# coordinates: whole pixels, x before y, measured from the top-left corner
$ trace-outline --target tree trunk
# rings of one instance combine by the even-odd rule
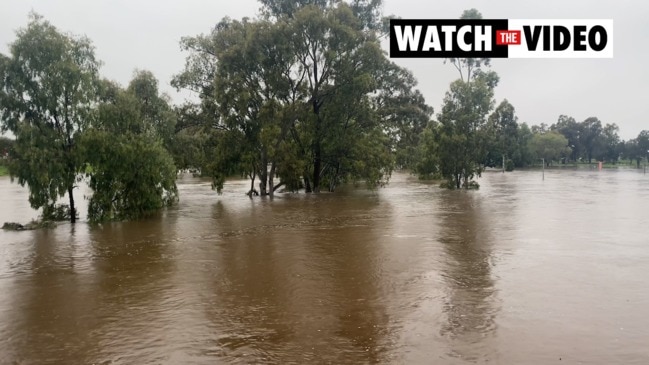
[[[265,172],[264,174],[260,174],[259,188],[259,192],[260,196],[264,196],[267,195],[266,176]]]
[[[73,187],[69,187],[68,189],[69,201],[71,218],[71,222],[73,225],[76,221],[76,211],[74,199],[73,194]]]
[[[275,163],[274,161],[271,165],[270,174],[269,172],[268,178],[268,182],[269,192],[268,192],[271,198],[274,196],[274,189],[275,191],[274,183],[275,167]]]
[[[329,187],[329,192],[334,192],[336,187],[340,172],[340,163],[338,163],[336,167],[335,173],[333,175],[330,182]]]
[[[248,194],[251,198],[255,192],[254,186],[256,175],[256,174],[253,170],[253,172],[250,177],[251,177],[251,187],[249,192],[248,193]]]
[[[313,193],[319,193],[320,189],[320,180],[321,158],[321,122],[319,112],[320,107],[318,81],[318,64],[317,59],[314,59],[313,68],[314,88],[312,96],[313,113],[315,114],[315,131],[313,175]]]
[[[305,192],[307,193],[311,193],[312,191],[312,189],[310,181],[307,174],[304,174],[303,178],[304,182]]]
[[[313,172],[313,193],[319,193],[320,189],[319,184],[320,186],[320,178],[321,160],[321,156],[320,141],[316,140],[314,149],[315,153]],[[318,138],[320,137],[315,137]]]
[[[267,195],[267,185],[268,173],[267,168],[268,168],[266,152],[264,150],[261,155],[261,161],[259,175],[259,192],[260,196],[264,196]]]

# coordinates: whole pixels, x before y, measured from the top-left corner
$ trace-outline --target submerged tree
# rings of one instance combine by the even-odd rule
[[[75,222],[77,214],[73,193],[82,165],[78,149],[78,140],[81,132],[88,127],[92,108],[96,97],[96,85],[99,63],[95,58],[93,46],[87,38],[63,34],[39,15],[31,14],[28,26],[18,31],[16,40],[10,47],[10,56],[0,55],[0,110],[3,131],[9,130],[17,137],[10,169],[11,175],[18,178],[18,183],[29,186],[29,202],[34,209],[42,208],[46,211],[52,209],[58,198],[68,195],[71,223]]]
[[[494,104],[493,94],[499,78],[495,72],[478,72],[470,82],[458,80],[452,83],[450,89],[446,94],[441,112],[438,117],[440,124],[437,146],[440,172],[443,178],[447,179],[449,188],[470,188],[478,185],[471,180],[476,176],[480,176],[482,169],[481,165],[487,155],[487,147],[484,128],[487,116]]]
[[[183,44],[191,53],[184,71],[174,79],[174,85],[195,90],[201,97],[200,111],[193,113],[218,132],[217,139],[232,145],[216,147],[209,170],[218,191],[226,174],[239,173],[259,180],[259,194],[270,194],[284,183],[292,191],[302,186],[308,191],[318,192],[324,185],[332,192],[340,182],[363,179],[369,186],[377,186],[386,181],[394,165],[394,151],[399,144],[407,145],[413,136],[403,139],[395,137],[396,130],[419,129],[431,112],[418,92],[413,91],[414,80],[409,73],[390,62],[381,49],[378,38],[380,1],[355,1],[351,3],[324,1],[296,1],[263,0],[263,19],[236,21],[224,19],[210,35],[184,39]]]
[[[148,99],[142,99],[140,95],[131,88],[126,91],[108,83],[104,83],[103,101],[98,109],[94,128],[85,132],[81,139],[85,160],[88,164],[89,187],[93,190],[88,209],[88,217],[90,221],[137,219],[151,214],[177,201],[177,189],[175,184],[176,170],[172,157],[164,147],[163,138],[150,124],[150,111],[146,108]],[[164,105],[161,109],[165,110],[169,107]],[[157,92],[150,95],[158,97]],[[138,74],[134,80],[138,80]]]
[[[489,66],[490,60],[486,58],[451,58],[447,60],[459,71],[460,78],[452,83],[444,98],[442,109],[438,116],[438,124],[431,124],[425,134],[420,147],[416,172],[423,178],[434,174],[446,180],[445,186],[449,188],[471,188],[479,186],[473,179],[481,174],[490,146],[488,142],[489,133],[485,126],[488,114],[494,107],[494,90],[499,80],[498,76],[495,72],[482,69]],[[463,12],[461,19],[481,19],[482,15],[475,8]],[[492,124],[495,128],[497,124],[495,120]]]
[[[505,98],[498,106],[490,116],[489,116],[484,137],[488,146],[487,156],[485,161],[485,165],[490,167],[501,166],[504,172],[507,161],[510,161],[513,169],[513,158],[520,158],[520,148],[518,132],[518,125],[514,107]]]

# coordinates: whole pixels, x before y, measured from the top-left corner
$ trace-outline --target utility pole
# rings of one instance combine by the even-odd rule
[[[544,158],[540,159],[542,160],[542,179],[544,182],[544,172],[545,164],[545,160]]]

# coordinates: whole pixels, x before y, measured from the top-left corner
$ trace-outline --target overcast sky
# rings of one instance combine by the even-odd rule
[[[485,18],[601,18],[614,20],[614,59],[502,59],[493,61],[492,67],[500,76],[500,83],[496,91],[497,102],[505,98],[515,106],[520,122],[553,124],[560,114],[570,115],[579,121],[594,115],[605,123],[617,123],[620,127],[620,136],[624,139],[634,138],[642,129],[649,129],[649,20],[649,1],[580,0],[576,1],[551,0],[537,1],[499,0],[484,1],[470,0],[449,1],[405,0],[384,0],[384,14],[410,18],[458,18],[464,9],[477,8]],[[181,1],[153,0],[0,0],[0,52],[8,54],[8,46],[15,38],[15,30],[26,25],[29,11],[34,10],[63,31],[87,35],[94,43],[97,55],[103,62],[102,75],[126,85],[136,68],[151,70],[160,81],[161,89],[171,95],[175,102],[180,102],[189,96],[185,93],[178,94],[169,84],[171,77],[183,69],[186,55],[179,50],[180,37],[207,33],[223,17],[239,18],[257,16],[260,5],[256,0],[185,0]],[[396,62],[412,70],[419,81],[418,86],[437,113],[449,83],[459,77],[452,65],[444,65],[441,59],[401,59]]]

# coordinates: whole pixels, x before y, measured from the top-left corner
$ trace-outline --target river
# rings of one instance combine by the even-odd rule
[[[554,364],[649,364],[649,177],[636,170],[546,170],[544,181],[539,170],[483,173],[478,191],[449,191],[398,172],[387,187],[373,192],[348,186],[333,194],[277,194],[274,199],[245,197],[248,181],[228,181],[221,196],[210,189],[209,181],[186,176],[179,179],[180,204],[144,221],[91,226],[83,221],[74,225],[62,224],[53,229],[21,232],[0,231],[0,364]],[[0,221],[26,222],[37,215],[28,205],[26,189],[0,177]],[[82,189],[76,199],[85,205]]]

